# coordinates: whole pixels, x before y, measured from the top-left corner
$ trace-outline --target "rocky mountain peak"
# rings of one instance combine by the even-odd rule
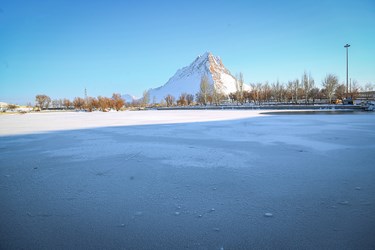
[[[200,82],[203,76],[206,75],[210,83],[217,89],[226,94],[236,91],[236,79],[224,65],[220,57],[214,55],[210,52],[205,52],[205,53],[197,57],[190,65],[180,69],[176,72],[174,76],[169,79],[167,83],[160,87],[150,90],[150,96],[151,100],[160,101],[164,99],[168,94],[172,95],[177,99],[181,93],[186,93],[195,95],[199,90]]]

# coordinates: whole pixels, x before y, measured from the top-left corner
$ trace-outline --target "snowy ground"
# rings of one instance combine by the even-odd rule
[[[375,249],[375,113],[335,115],[260,115],[258,111],[203,111],[152,111],[105,113],[55,113],[0,116],[0,249],[186,249],[277,249]]]

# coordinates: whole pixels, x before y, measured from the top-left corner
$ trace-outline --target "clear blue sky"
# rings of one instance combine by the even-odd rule
[[[219,0],[211,1],[83,1],[75,0],[70,1],[2,0],[0,4],[0,101],[19,103],[34,102],[36,94],[44,93],[53,98],[83,96],[85,86],[90,96],[111,96],[113,92],[127,93],[139,95],[146,89],[162,85],[180,68],[191,63],[197,55],[209,51],[221,57],[224,63],[232,73],[243,72],[246,82],[286,82],[300,77],[304,71],[310,72],[319,86],[326,73],[335,73],[341,81],[345,81],[345,44],[349,42],[350,77],[362,84],[369,82],[375,83],[375,1],[238,1]]]

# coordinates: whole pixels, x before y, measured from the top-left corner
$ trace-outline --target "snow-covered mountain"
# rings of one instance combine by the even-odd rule
[[[169,94],[173,96],[177,99],[181,93],[186,93],[195,95],[199,90],[202,77],[206,75],[210,83],[214,85],[215,89],[219,90],[225,94],[236,92],[236,79],[224,65],[220,57],[214,56],[211,52],[207,52],[200,56],[199,56],[188,66],[178,70],[173,77],[170,78],[167,83],[160,87],[149,90],[150,96],[150,101],[154,101],[159,102],[165,98]],[[249,89],[249,86],[245,85],[244,89]]]

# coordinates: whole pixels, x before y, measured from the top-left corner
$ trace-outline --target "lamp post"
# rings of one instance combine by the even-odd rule
[[[346,100],[348,97],[348,49],[350,46],[351,45],[347,44],[344,46],[346,49]]]

